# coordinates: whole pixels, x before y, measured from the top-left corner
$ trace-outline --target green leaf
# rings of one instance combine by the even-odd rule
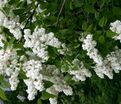
[[[99,42],[103,44],[105,41],[105,39],[103,35],[99,37]]]
[[[41,100],[42,98],[42,100],[46,100],[50,98],[54,98],[56,96],[52,94],[50,94],[47,92],[42,92]]]
[[[13,11],[15,15],[20,15],[24,13],[25,11],[25,9],[17,9],[13,10]]]
[[[109,30],[110,31],[106,31],[106,36],[110,38],[114,37],[116,34],[116,33]]]
[[[21,49],[25,48],[23,46],[23,43],[14,43],[13,46],[15,49],[21,48]]]
[[[121,15],[121,8],[117,7],[113,7],[112,10],[113,15]]]
[[[83,22],[82,27],[83,30],[87,30],[88,26],[87,22]]]
[[[12,5],[18,3],[19,3],[20,0],[9,0],[8,4]]]
[[[43,80],[44,84],[44,87],[47,88],[51,87],[53,84],[52,82]]]
[[[4,78],[3,75],[0,75],[0,80],[1,82]]]
[[[12,38],[9,42],[9,45],[12,45],[14,43],[15,39],[16,38]]]
[[[24,71],[22,69],[19,74],[19,79],[27,79],[27,78]]]
[[[100,12],[95,12],[95,18],[98,19],[100,14],[98,13]]]
[[[99,26],[102,27],[104,27],[105,26],[107,22],[107,18],[106,17],[102,17],[99,22]]]
[[[6,96],[4,91],[0,88],[0,98],[3,100],[8,100]]]
[[[37,100],[37,104],[42,104],[42,102],[40,98]]]
[[[89,0],[89,3],[93,3],[93,4],[98,0]]]
[[[75,0],[74,2],[74,6],[77,7],[81,7],[83,4],[84,3],[78,0]]]
[[[86,31],[89,32],[91,32],[93,28],[93,27],[92,23],[91,26],[90,24]]]
[[[93,6],[89,5],[85,5],[84,10],[89,13],[95,13],[96,11]]]

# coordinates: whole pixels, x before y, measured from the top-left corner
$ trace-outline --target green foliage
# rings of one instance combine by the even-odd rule
[[[7,100],[7,98],[4,91],[1,89],[0,90],[0,98],[3,100]]]
[[[51,94],[50,94],[46,92],[42,92],[41,100],[42,98],[42,100],[46,100],[50,98],[54,98],[56,96]]]

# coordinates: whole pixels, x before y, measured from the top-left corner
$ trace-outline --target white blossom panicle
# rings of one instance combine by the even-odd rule
[[[117,72],[118,74],[121,69],[121,56],[120,58],[121,50],[120,49],[116,49],[116,50],[107,55],[104,60],[102,65],[96,65],[95,68],[96,73],[100,78],[104,78],[104,75],[101,73],[103,73],[109,77],[111,80],[113,77],[113,70],[116,74]]]
[[[93,39],[92,35],[90,34],[88,35],[87,35],[86,39],[84,39],[82,46],[83,50],[86,50],[87,51],[87,55],[92,59],[94,60],[92,61],[94,61],[96,65],[94,66],[94,70],[96,73],[100,78],[104,78],[104,75],[108,76],[111,80],[113,77],[113,72],[112,74],[113,70],[109,67],[108,66],[107,64],[110,62],[106,59],[104,60],[100,54],[99,54],[97,49],[95,48],[96,44],[96,43]]]
[[[66,95],[72,95],[73,93],[72,88],[66,84],[66,82],[61,78],[57,76],[53,76],[52,78],[46,76],[45,80],[47,80],[53,83],[53,86],[52,87],[56,90],[54,91],[61,92],[62,92]]]
[[[37,95],[37,90],[34,85],[33,82],[33,80],[29,79],[25,79],[24,82],[27,86],[28,87],[26,91],[28,93],[28,97],[26,97],[30,100],[31,100],[35,99],[35,95]]]
[[[117,20],[115,22],[111,23],[110,24],[111,28],[110,26],[110,30],[113,30],[111,31],[118,33],[116,34],[121,34],[121,21]]]
[[[8,48],[9,49],[5,50],[1,49],[0,52],[0,73],[4,75],[7,75],[9,78],[9,82],[11,86],[11,90],[16,90],[17,86],[19,82],[18,77],[20,69],[20,65],[21,66],[18,62],[18,58],[17,54],[15,50],[12,50]]]
[[[26,76],[29,78],[25,80],[24,81],[28,88],[27,90],[28,96],[29,101],[30,100],[33,100],[34,99],[36,94],[37,94],[37,91],[43,91],[44,89],[43,80],[42,82],[43,77],[41,73],[40,72],[42,69],[42,63],[39,61],[34,60],[30,60],[30,61],[25,62],[23,66],[24,70],[23,68],[24,72],[25,70]]]
[[[24,34],[25,42],[24,47],[29,48],[31,48],[33,52],[34,53],[39,57],[40,57],[43,62],[48,60],[49,56],[48,58],[48,52],[46,51],[47,47],[47,45],[50,45],[54,47],[59,48],[61,46],[61,42],[56,38],[55,38],[53,33],[51,32],[47,34],[45,33],[45,29],[43,28],[35,28],[34,32],[31,34],[31,31],[28,29],[27,29],[24,31],[25,35]]]
[[[31,48],[33,52],[33,53],[37,54],[37,56],[41,58],[42,61],[44,61],[48,60],[48,52],[46,51],[46,47],[44,43],[45,42],[47,37],[46,37],[45,33],[45,29],[43,28],[39,28],[41,29],[35,29],[32,35],[31,32],[29,29],[27,29],[24,31],[25,35],[24,34],[25,42],[24,47],[29,48]]]
[[[60,72],[56,71],[59,70],[53,65],[48,65],[43,67],[45,67],[44,71],[45,69],[45,73],[49,73],[48,74],[44,76],[44,80],[46,80],[52,82],[53,84],[51,89],[53,89],[52,93],[54,90],[55,93],[60,92],[62,92],[66,95],[72,95],[73,93],[72,88],[68,85],[67,84],[63,79],[63,76],[61,76]]]
[[[58,92],[63,92],[64,94],[68,96],[68,95],[72,95],[73,94],[72,88],[66,84],[61,82],[59,78],[57,81],[59,81],[58,83],[54,83],[53,87],[55,88],[56,91],[58,91]],[[60,82],[60,83],[59,83]]]
[[[9,79],[9,82],[11,86],[11,90],[16,90],[17,87],[19,82],[18,77],[18,72],[14,72]]]
[[[3,25],[4,27],[9,29],[9,30],[17,40],[21,39],[22,35],[21,27],[22,27],[20,23],[14,20],[10,19],[10,20],[7,18],[4,19],[4,24]]]
[[[81,62],[75,67],[78,69],[74,70],[69,70],[69,74],[72,75],[73,75],[73,80],[77,81],[81,81],[79,80],[84,81],[86,80],[86,77],[91,77],[91,72],[87,69],[85,68],[83,62]],[[72,62],[75,66],[79,61],[78,59],[74,59],[74,61]]]
[[[86,39],[83,40],[83,42],[82,46],[83,50],[86,50],[87,51],[87,55],[92,59],[93,59],[93,60],[96,64],[100,64],[100,65],[104,62],[102,60],[104,59],[98,54],[98,50],[95,48],[96,44],[96,43],[93,39],[93,38],[92,34],[88,34],[86,38]]]
[[[24,81],[28,88],[27,87],[28,98],[29,100],[33,100],[34,99],[36,94],[37,94],[37,91],[41,91],[40,92],[44,90],[45,89],[44,87],[43,80],[49,81],[53,83],[53,85],[45,90],[47,91],[47,92],[54,95],[58,95],[58,92],[63,92],[67,95],[72,95],[73,92],[71,87],[67,85],[65,81],[64,81],[62,76],[58,76],[60,75],[58,71],[57,71],[55,66],[51,65],[44,65],[44,67],[40,61],[31,60],[27,62],[26,62],[23,67],[27,77],[29,78],[24,80]]]
[[[54,38],[54,33],[51,32],[47,34],[47,37],[46,44],[54,47],[59,48],[61,47],[61,43],[55,36]]]
[[[121,43],[121,21],[117,20],[115,22],[111,23],[110,24],[111,28],[110,26],[110,30],[116,33],[118,34],[112,38],[116,39],[114,40],[119,40]]]
[[[108,55],[107,55],[106,59],[110,62],[110,66],[114,71],[115,73],[119,73],[119,72],[121,69],[121,58],[120,53],[121,55],[121,49],[116,49],[116,50],[112,52]]]
[[[108,76],[110,79],[113,79],[113,71],[108,65],[107,66],[108,62],[107,60],[104,60],[104,63],[101,65],[96,64],[94,68],[94,69],[96,73],[100,78],[104,78],[104,75]]]
[[[10,33],[12,33],[14,37],[18,40],[21,39],[22,35],[22,31],[20,30],[23,28],[23,24],[22,26],[18,21],[18,18],[13,19],[11,18],[6,17],[3,13],[3,12],[0,11],[0,26],[2,26],[8,29],[9,29]]]

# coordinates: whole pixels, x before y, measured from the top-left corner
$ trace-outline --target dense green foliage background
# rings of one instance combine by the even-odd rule
[[[74,93],[73,96],[66,96],[62,93],[59,94],[58,98],[59,104],[121,104],[121,73],[117,74],[114,74],[114,76],[113,80],[111,80],[106,77],[104,79],[100,79],[93,71],[93,76],[85,81],[86,82],[73,82],[70,78],[70,76],[65,72],[69,69],[68,68],[66,60],[70,62],[76,57],[77,57],[82,60],[87,68],[91,70],[90,66],[93,65],[92,60],[91,60],[86,56],[86,52],[82,51],[81,47],[81,43],[79,40],[80,34],[83,32],[90,33],[94,34],[94,38],[97,42],[97,47],[101,55],[104,57],[110,52],[113,51],[115,46],[117,46],[121,49],[121,46],[118,41],[115,41],[111,38],[116,34],[109,30],[109,24],[114,21],[118,19],[121,20],[121,0],[46,0],[46,2],[43,1],[45,0],[37,0],[40,4],[42,9],[47,9],[38,15],[36,13],[32,15],[31,10],[36,8],[37,7],[33,4],[36,0],[34,0],[32,4],[28,5],[27,4],[26,0],[23,1],[25,2],[20,2],[20,0],[10,0],[9,4],[4,7],[4,11],[8,16],[8,14],[12,15],[10,14],[11,9],[14,14],[13,15],[14,16],[19,15],[20,17],[20,22],[26,22],[26,24],[25,28],[30,28],[33,30],[37,25],[45,27],[48,31],[50,31],[54,32],[57,38],[63,42],[66,43],[68,48],[69,48],[69,52],[65,53],[66,54],[65,56],[61,55],[58,54],[56,50],[51,47],[48,48],[49,54],[52,58],[46,63],[54,64],[59,67],[61,67],[62,68],[60,70],[64,73],[65,77],[69,84],[73,89]],[[21,82],[17,90],[13,92],[7,92],[5,93],[8,100],[4,99],[2,100],[5,100],[5,104],[48,104],[48,94],[47,96],[40,93],[38,95],[34,101],[28,101],[22,102],[17,99],[18,92],[19,93],[25,94],[25,96],[27,96],[25,91],[22,89],[26,89],[26,86],[22,83]],[[27,21],[27,19],[29,19],[34,15],[37,17],[37,21],[33,23]],[[50,15],[46,17],[43,17],[43,15],[48,15],[46,14],[50,13]],[[44,96],[44,100],[43,101],[42,96]],[[0,82],[3,83],[1,78]],[[4,31],[8,31],[5,28]],[[3,86],[2,83],[1,86]],[[21,80],[21,75],[20,78]]]

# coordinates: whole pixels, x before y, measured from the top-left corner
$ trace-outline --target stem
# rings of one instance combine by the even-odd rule
[[[57,20],[55,24],[57,25],[58,24],[61,13],[65,4],[66,0],[63,0],[63,2],[60,9],[59,13],[57,17]]]
[[[30,15],[27,20],[23,29],[22,30],[23,32],[29,22],[31,22],[32,18],[34,15],[36,11],[36,7],[37,8],[39,4],[38,2],[35,8]]]

